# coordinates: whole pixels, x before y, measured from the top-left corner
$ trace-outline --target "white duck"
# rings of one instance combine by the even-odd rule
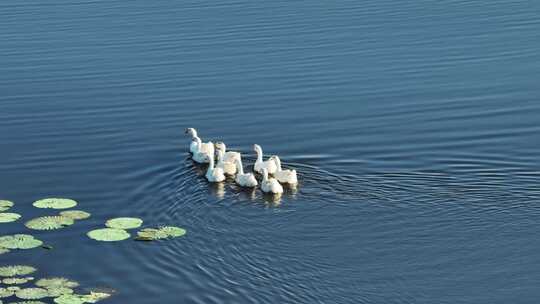
[[[233,176],[237,173],[237,166],[235,161],[234,160],[227,160],[225,154],[224,150],[223,150],[219,148],[217,150],[217,155],[218,155],[217,159],[217,163],[216,168],[221,168],[224,172],[225,174]]]
[[[206,173],[206,179],[210,182],[221,182],[225,180],[225,176],[222,168],[216,168],[214,164],[214,157],[213,155],[209,155],[209,166]]]
[[[204,145],[202,146],[210,144],[212,148],[208,148],[209,146],[205,146],[208,147],[203,151],[197,151],[192,155],[193,160],[199,163],[209,163],[210,161],[210,156],[214,157],[214,153],[215,153],[212,142],[207,142],[209,143],[202,144],[200,138],[196,137],[195,140],[198,144],[199,146]]]
[[[219,142],[215,144],[215,146],[218,150],[222,150],[224,153],[224,161],[227,162],[227,161],[235,163],[236,158],[237,159],[240,159],[241,155],[239,152],[228,151],[227,152],[225,143],[221,142]]]
[[[197,136],[197,131],[193,128],[186,129],[186,133],[192,135],[192,142],[190,145],[190,151],[193,155],[193,160],[199,163],[208,163],[209,161],[208,156],[211,155],[213,156],[215,152],[214,148],[214,144],[211,142],[206,143],[202,143],[201,139]]]
[[[273,174],[276,172],[277,168],[276,164],[275,164],[274,160],[270,159],[266,161],[263,161],[263,154],[262,149],[259,145],[255,144],[254,144],[253,148],[254,150],[257,154],[257,159],[254,165],[254,170],[257,172],[262,174],[262,169],[267,169],[268,174]]]
[[[261,190],[266,193],[280,194],[283,193],[283,188],[279,182],[274,178],[269,178],[268,175],[268,170],[265,168],[263,168],[262,171],[263,178],[261,182]]]
[[[237,169],[238,172],[236,176],[235,181],[239,186],[244,187],[255,187],[259,184],[258,183],[253,173],[244,173],[241,157],[236,159],[236,163]]]
[[[197,141],[196,142],[195,138],[198,138],[197,133],[197,131],[193,128],[188,128],[185,130],[185,134],[188,134],[192,136],[192,141],[190,145],[190,153],[194,154],[194,153],[198,152],[199,148]]]
[[[294,185],[298,183],[297,174],[296,170],[285,169],[285,170],[282,169],[281,164],[280,158],[276,155],[273,156],[269,158],[275,161],[277,167],[277,171],[274,173],[274,177],[281,183],[286,183],[292,185]]]

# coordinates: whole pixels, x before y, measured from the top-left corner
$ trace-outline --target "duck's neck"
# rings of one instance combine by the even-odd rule
[[[257,148],[256,150],[257,156],[257,162],[262,162],[263,160],[263,155],[262,150],[261,148]]]
[[[241,159],[237,159],[237,170],[240,175],[244,175],[243,165]]]
[[[214,157],[212,155],[208,155],[209,159],[209,170],[213,170],[214,168]]]
[[[219,149],[217,151],[218,159],[217,157],[218,164],[222,163],[224,158],[224,154],[223,150]]]
[[[267,182],[268,180],[268,173],[265,169],[265,171],[263,171],[263,182]]]
[[[191,129],[192,135],[193,138],[198,137],[197,131],[195,129]]]
[[[199,148],[200,149],[202,144],[201,140],[196,134],[196,132],[193,138],[193,142],[194,140],[197,144],[197,145]]]
[[[277,171],[282,171],[281,162],[279,157],[278,156],[274,156],[274,159],[277,167]]]

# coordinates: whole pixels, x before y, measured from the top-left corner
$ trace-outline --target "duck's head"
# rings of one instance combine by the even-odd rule
[[[222,150],[216,147],[216,151],[215,153],[217,157],[218,162],[219,161],[223,160],[224,156],[224,150]]]
[[[272,155],[269,159],[275,162],[276,165],[280,168],[281,168],[281,163],[280,158],[276,155]]]
[[[215,147],[217,150],[221,150],[225,151],[226,149],[226,147],[224,143],[222,142],[217,142],[216,144],[215,142]]]
[[[185,130],[185,134],[188,134],[192,136],[193,137],[197,137],[197,131],[193,128],[188,128]]]
[[[263,176],[263,180],[267,180],[268,178],[268,170],[265,168],[263,168],[261,172],[262,176]]]
[[[254,144],[253,146],[253,150],[258,153],[260,153],[262,150],[261,146],[257,145],[259,144]]]

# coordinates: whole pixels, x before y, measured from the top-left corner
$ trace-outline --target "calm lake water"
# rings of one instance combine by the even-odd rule
[[[105,303],[535,303],[540,296],[540,137],[540,2],[536,1],[262,1],[145,1],[3,0],[0,7],[0,198],[17,202],[14,211],[28,219],[45,213],[31,206],[33,200],[54,196],[75,198],[93,217],[61,231],[33,233],[55,248],[0,254],[0,265],[20,263],[38,266],[41,275],[71,277],[86,286],[110,286],[119,292]],[[261,144],[266,154],[279,154],[286,166],[299,170],[301,185],[275,202],[258,192],[242,191],[229,182],[219,186],[209,185],[189,157],[185,127],[196,127],[204,140],[224,140],[231,149],[243,152],[245,165],[254,163],[253,143]],[[87,238],[84,233],[101,226],[106,219],[119,216],[141,216],[149,226],[169,224],[187,228],[187,237],[156,243],[127,241],[111,244],[99,243]],[[28,233],[21,221],[0,226],[1,234]]]

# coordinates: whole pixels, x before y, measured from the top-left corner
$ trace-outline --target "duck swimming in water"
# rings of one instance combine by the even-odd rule
[[[273,174],[277,171],[277,166],[274,160],[270,159],[265,161],[263,161],[263,154],[261,146],[254,144],[253,148],[257,155],[257,159],[254,165],[254,170],[257,172],[262,174],[262,169],[266,169],[268,174]]]
[[[185,133],[192,136],[192,141],[190,145],[190,151],[193,155],[193,160],[199,163],[208,163],[209,161],[208,156],[211,155],[213,156],[215,152],[214,148],[214,144],[211,142],[205,143],[198,137],[197,132],[194,128],[188,128]]]

